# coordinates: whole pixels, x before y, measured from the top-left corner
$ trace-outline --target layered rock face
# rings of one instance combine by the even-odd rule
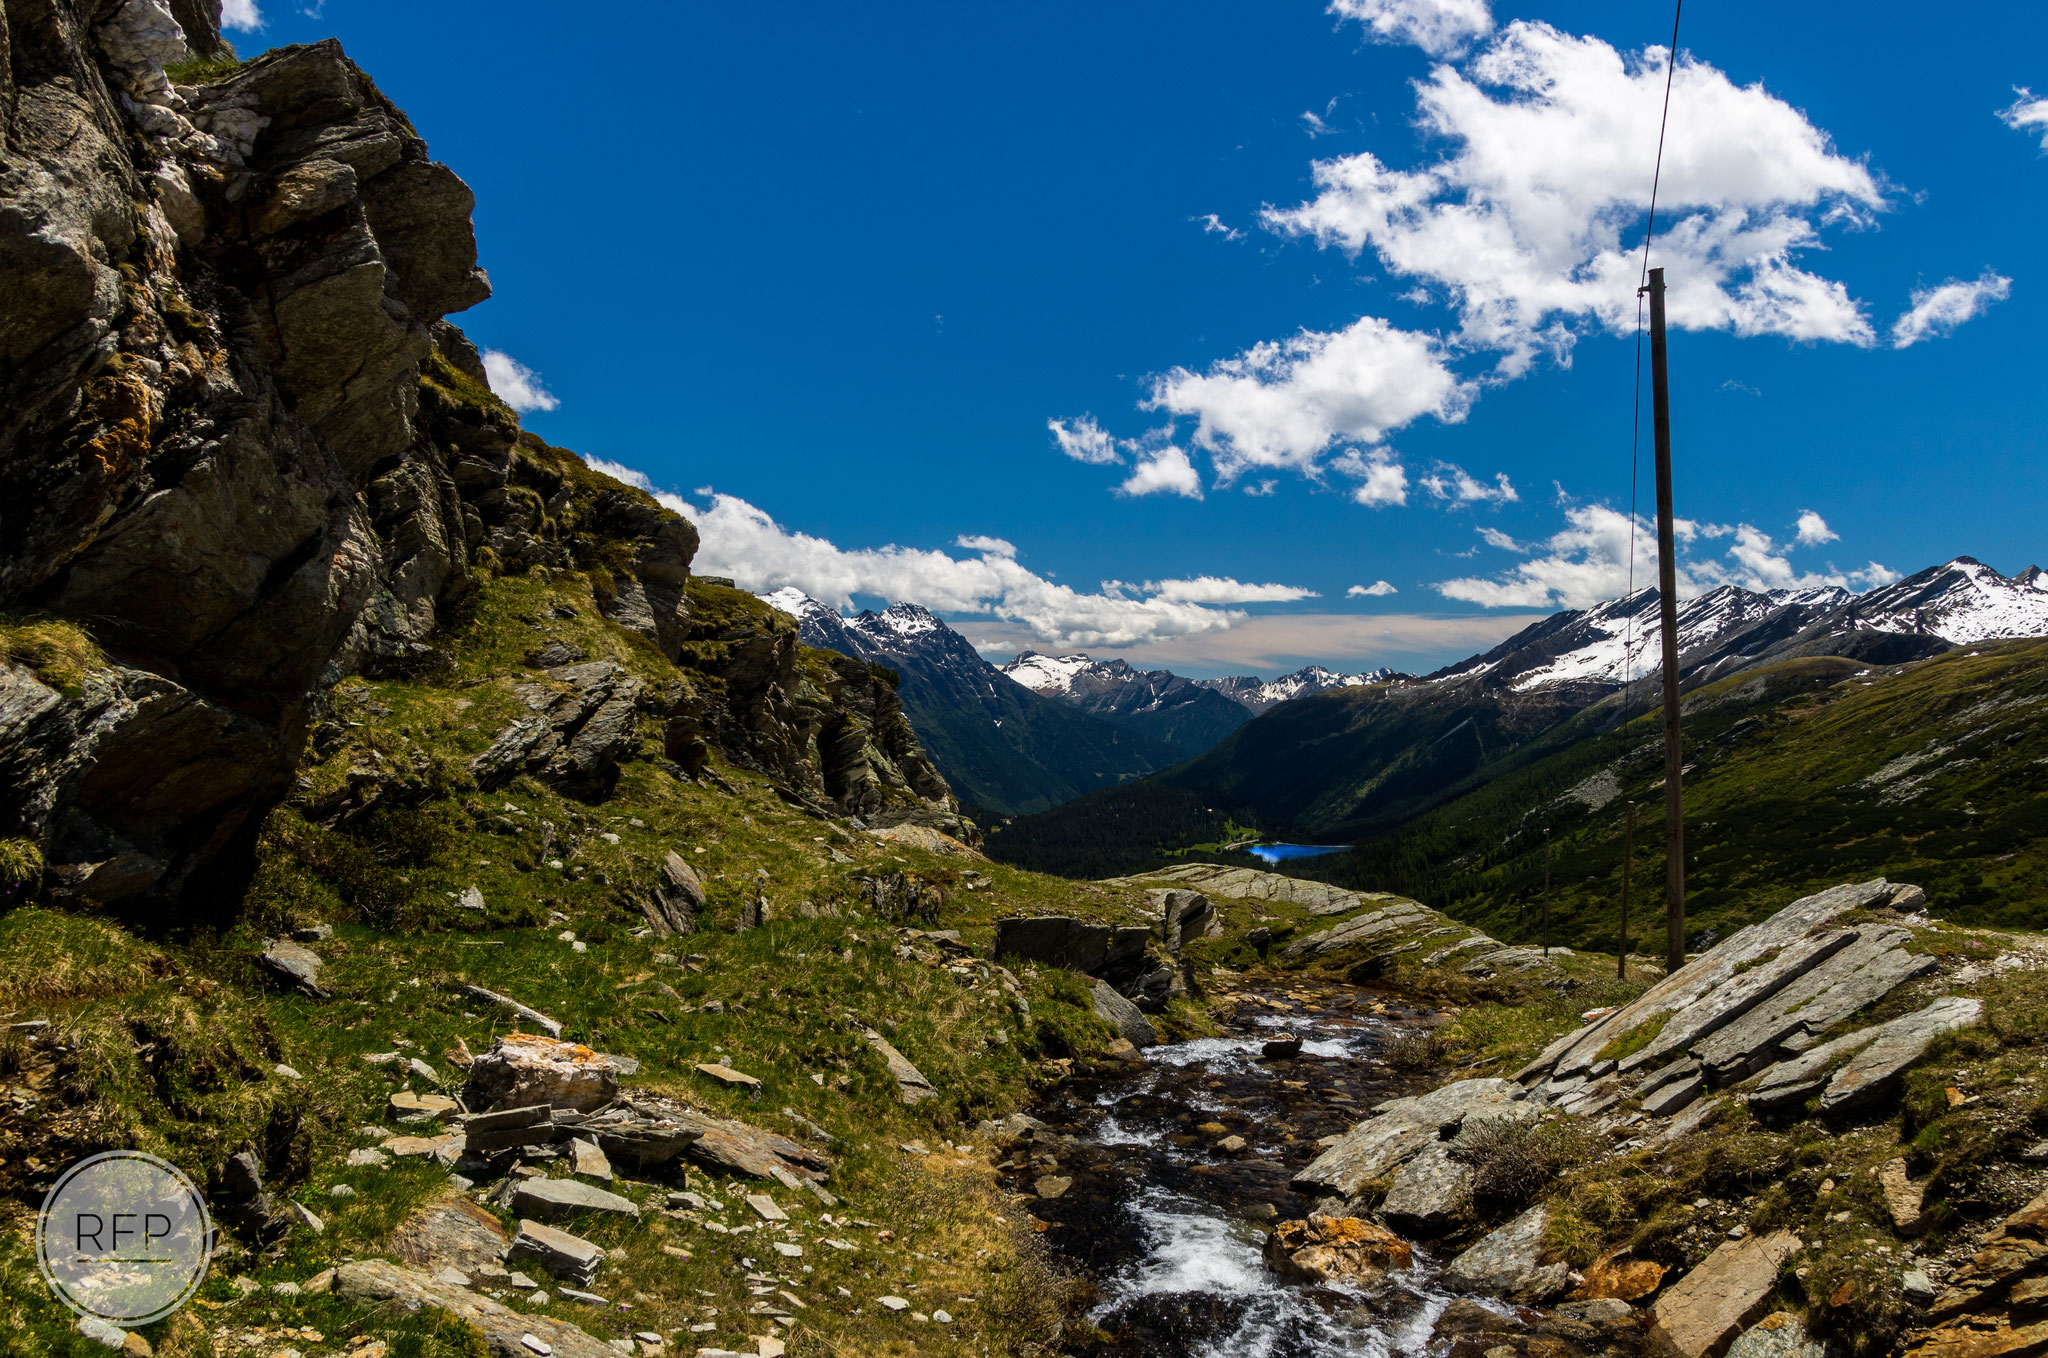
[[[239,67],[217,60],[206,83],[176,84],[165,67],[226,54],[212,12],[196,0],[8,0],[0,41],[0,623],[78,622],[99,649],[79,678],[12,661],[0,643],[0,837],[34,841],[48,865],[47,889],[99,901],[170,894],[286,790],[324,690],[346,674],[429,678],[448,663],[435,641],[492,571],[585,570],[605,615],[679,661],[693,636],[686,590],[697,535],[688,523],[529,434],[490,392],[476,350],[445,318],[489,296],[471,225],[472,193],[334,41],[280,49]],[[549,710],[535,718],[555,747],[507,753],[524,770],[601,791],[608,760],[632,756],[631,713],[666,716],[685,754],[708,740],[847,810],[871,813],[890,797],[955,810],[882,681],[865,671],[809,679],[794,639],[755,623],[765,659],[720,692],[633,693],[561,736]]]

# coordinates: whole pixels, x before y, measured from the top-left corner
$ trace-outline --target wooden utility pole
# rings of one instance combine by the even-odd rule
[[[1648,270],[1653,390],[1653,421],[1658,524],[1660,605],[1662,642],[1662,683],[1665,735],[1665,791],[1667,834],[1667,974],[1677,971],[1685,962],[1685,875],[1676,585],[1669,395],[1665,317],[1665,281],[1662,267]]]
[[[1629,945],[1629,916],[1633,834],[1635,823],[1636,804],[1631,799],[1627,804],[1627,814],[1624,845],[1624,859],[1622,867],[1622,884],[1620,934],[1617,958],[1617,980],[1626,981],[1626,961]]]

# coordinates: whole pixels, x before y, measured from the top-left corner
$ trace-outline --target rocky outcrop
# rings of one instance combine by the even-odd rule
[[[538,1314],[516,1312],[501,1303],[463,1287],[379,1259],[345,1263],[336,1270],[333,1287],[336,1296],[364,1306],[391,1305],[409,1312],[431,1309],[448,1312],[474,1327],[494,1358],[529,1358],[543,1352],[562,1358],[617,1358],[614,1349],[575,1325]],[[538,1227],[552,1236],[562,1234]]]
[[[1728,1088],[1758,1112],[1791,1108],[1818,1092],[1823,1112],[1840,1113],[1867,1106],[1895,1092],[1905,1071],[1924,1057],[1936,1036],[1977,1022],[1982,1004],[1968,997],[1948,997],[1888,1023],[1828,1039],[1827,1033],[1939,965],[1935,957],[1913,950],[1908,929],[1853,914],[1875,907],[1925,901],[1922,889],[1881,880],[1839,886],[1793,902],[1769,918],[1736,933],[1653,986],[1638,999],[1558,1039],[1515,1077],[1567,1112],[1592,1114],[1630,1097],[1651,1117],[1681,1116],[1708,1092]]]
[[[81,676],[0,660],[0,836],[35,842],[54,892],[97,902],[171,896],[286,793],[330,685],[351,673],[415,678],[448,672],[439,638],[493,572],[581,571],[602,613],[704,678],[652,694],[633,676],[556,659],[529,696],[535,714],[505,731],[476,771],[484,784],[527,773],[579,795],[597,795],[643,747],[641,719],[666,724],[661,752],[694,775],[710,747],[766,770],[825,810],[868,817],[892,805],[954,821],[959,810],[910,730],[885,671],[803,649],[767,608],[697,617],[689,571],[697,534],[683,519],[531,435],[491,392],[477,350],[445,319],[490,295],[475,254],[470,191],[335,41],[280,48],[198,85],[173,84],[165,65],[224,53],[215,12],[194,0],[10,6],[0,51],[0,503],[0,606],[82,623],[91,635]],[[352,789],[323,825],[367,808],[378,791]]]
[[[1073,970],[1108,984],[1122,998],[1153,1014],[1163,1011],[1169,1002],[1186,993],[1186,984],[1179,970],[1151,951],[1153,931],[1145,926],[1113,926],[1062,916],[1007,917],[998,921],[994,956]]]

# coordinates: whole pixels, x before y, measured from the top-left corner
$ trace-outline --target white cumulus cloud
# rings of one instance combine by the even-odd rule
[[[2048,152],[2048,98],[2035,98],[2029,88],[2015,87],[2016,101],[1998,114],[2001,120],[2014,129],[2031,135],[2037,132],[2042,136],[2042,149]]]
[[[1840,535],[1831,529],[1821,514],[1809,509],[1800,511],[1796,524],[1797,540],[1801,546],[1816,546],[1839,540]]]
[[[1294,208],[1267,210],[1268,226],[1353,253],[1371,251],[1388,274],[1432,284],[1453,301],[1465,344],[1500,352],[1503,373],[1518,374],[1542,351],[1565,356],[1580,323],[1623,333],[1635,324],[1638,254],[1669,53],[1654,47],[1628,57],[1597,37],[1574,37],[1543,23],[1515,22],[1460,69],[1446,62],[1417,84],[1419,124],[1448,148],[1438,160],[1407,171],[1390,167],[1369,152],[1316,163],[1317,197]],[[1844,286],[1800,268],[1796,257],[1816,247],[1822,223],[1863,222],[1885,206],[1884,190],[1865,164],[1836,152],[1826,134],[1760,85],[1739,86],[1707,63],[1681,60],[1675,75],[1653,263],[1671,268],[1670,321],[1676,326],[1869,345],[1873,328]]]
[[[1975,280],[1951,280],[1937,287],[1913,290],[1910,309],[1899,317],[1892,329],[1892,346],[1903,349],[1922,340],[1948,334],[2010,295],[2012,280],[1988,271]]]
[[[1066,648],[1110,648],[1155,643],[1229,628],[1248,617],[1242,610],[1218,607],[1165,593],[1200,593],[1199,581],[1170,581],[1135,589],[1117,583],[1091,594],[1048,580],[1020,564],[1013,556],[980,546],[1000,539],[968,538],[962,544],[981,554],[963,559],[942,551],[897,546],[845,549],[828,540],[786,528],[761,509],[737,497],[700,490],[701,505],[655,487],[642,472],[601,458],[585,459],[596,470],[643,489],[696,525],[702,542],[693,570],[731,577],[741,587],[759,594],[790,586],[830,604],[849,608],[856,595],[913,602],[943,613],[978,615],[1021,625],[1042,645]],[[1286,586],[1237,586],[1241,590],[1288,590]]]
[[[1358,450],[1348,449],[1331,462],[1333,469],[1359,482],[1350,495],[1356,503],[1374,508],[1405,505],[1407,501],[1408,478],[1405,467],[1390,453],[1383,449]]]
[[[491,390],[514,410],[522,414],[537,410],[552,411],[559,407],[559,400],[543,386],[539,374],[505,353],[495,349],[484,349],[481,356]]]
[[[264,28],[264,22],[255,0],[224,0],[221,11],[221,26],[225,29],[232,29],[251,32]]]
[[[1186,450],[1171,444],[1147,449],[1139,458],[1131,475],[1118,488],[1120,493],[1129,496],[1140,496],[1158,493],[1168,493],[1196,499],[1203,499],[1201,479]]]
[[[1630,515],[1603,505],[1566,504],[1566,526],[1535,547],[1535,553],[1502,575],[1445,580],[1434,587],[1447,597],[1488,607],[1583,608],[1626,593],[1630,584]],[[1834,586],[1862,590],[1897,580],[1898,574],[1875,562],[1855,571],[1801,571],[1771,536],[1749,524],[1715,525],[1680,519],[1674,522],[1678,594],[1687,598],[1726,584],[1756,590]],[[1654,524],[1638,516],[1633,522],[1635,558],[1633,582],[1638,589],[1657,581],[1657,538]],[[1721,541],[1730,543],[1724,551],[1715,551]]]
[[[1397,588],[1387,581],[1382,579],[1369,586],[1361,585],[1352,585],[1346,590],[1347,597],[1384,597],[1398,592]]]
[[[1402,330],[1369,315],[1336,332],[1304,331],[1285,340],[1264,342],[1235,357],[1216,361],[1203,373],[1177,367],[1154,381],[1146,408],[1195,419],[1193,443],[1211,455],[1219,481],[1227,483],[1251,469],[1285,469],[1316,475],[1326,454],[1340,445],[1378,445],[1388,433],[1428,414],[1449,422],[1462,419],[1475,391],[1451,372],[1441,344],[1432,337]]]
[[[1007,540],[996,537],[981,535],[961,535],[955,539],[955,545],[964,549],[985,554],[1013,558],[1017,555],[1017,548]]]
[[[1529,550],[1510,535],[1492,526],[1483,526],[1478,529],[1479,536],[1489,545],[1498,549],[1519,553]]]
[[[1333,0],[1327,10],[1341,18],[1359,21],[1374,41],[1412,45],[1436,57],[1457,52],[1492,30],[1493,22],[1487,0]]]

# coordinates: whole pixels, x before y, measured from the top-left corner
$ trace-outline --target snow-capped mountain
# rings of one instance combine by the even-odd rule
[[[2048,573],[2033,565],[2010,579],[1971,557],[1959,557],[1950,562],[1856,597],[1848,608],[1855,625],[1864,629],[1937,636],[1959,645],[2024,636],[2048,635]]]
[[[980,656],[964,637],[922,606],[902,602],[849,617],[792,587],[759,597],[797,620],[802,643],[888,666],[900,675],[899,693],[907,714],[931,758],[963,801],[1005,816],[1036,811],[1173,763],[1182,757],[1161,740],[1035,693],[1014,682]]]
[[[1389,681],[1404,677],[1390,668],[1380,668],[1356,674],[1341,674],[1319,665],[1311,665],[1271,681],[1263,681],[1252,675],[1191,681],[1225,695],[1256,715],[1280,703],[1335,689]]]
[[[1251,717],[1250,709],[1202,683],[1162,670],[1140,671],[1122,659],[1098,660],[1079,653],[1060,657],[1025,651],[999,670],[1028,689],[1161,740],[1182,758],[1202,753]]]
[[[1689,683],[1714,678],[1757,664],[1811,654],[1845,654],[1887,663],[1940,652],[1949,646],[2048,634],[2048,577],[2035,566],[2011,579],[1971,558],[1962,557],[1860,596],[1838,587],[1753,591],[1727,585],[1682,603],[1678,611],[1680,666]],[[1659,591],[1651,588],[1591,608],[1557,613],[1486,652],[1429,677],[1438,682],[1479,679],[1520,692],[1572,685],[1613,688],[1660,672]]]

